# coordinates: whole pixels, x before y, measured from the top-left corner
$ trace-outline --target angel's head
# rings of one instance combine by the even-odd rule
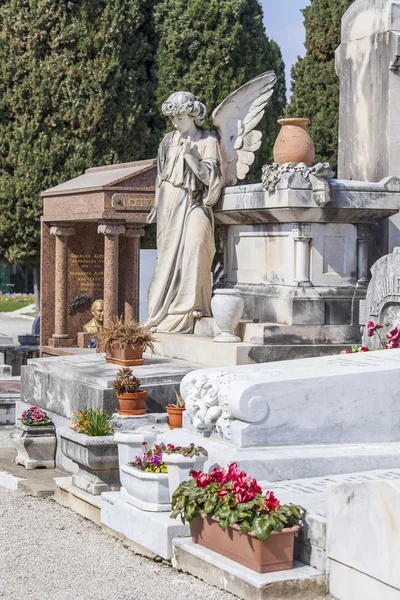
[[[206,114],[206,106],[198,100],[194,95],[189,92],[184,92],[180,91],[172,94],[162,105],[162,111],[165,116],[169,117],[178,131],[183,132],[189,129],[193,126],[193,121],[196,126],[202,126],[205,120]]]

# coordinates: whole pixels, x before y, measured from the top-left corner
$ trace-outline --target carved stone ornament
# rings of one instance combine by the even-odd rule
[[[275,163],[271,165],[265,165],[262,169],[262,178],[263,188],[273,194],[276,187],[284,174],[298,173],[307,181],[311,184],[313,192],[313,199],[319,206],[323,207],[331,201],[331,192],[329,184],[329,180],[333,178],[333,172],[329,163],[319,163],[310,168],[304,163],[288,163],[281,165]]]
[[[124,226],[120,224],[110,224],[106,223],[108,224],[100,224],[98,227],[98,233],[109,236],[123,235],[126,231]]]
[[[50,235],[52,235],[58,237],[64,237],[71,236],[75,234],[75,231],[73,227],[67,226],[52,226],[50,229]]]
[[[231,440],[231,428],[234,421],[240,421],[246,423],[257,423],[266,418],[269,409],[267,400],[257,395],[248,397],[242,394],[240,383],[244,376],[231,372],[218,371],[209,376],[203,373],[195,372],[185,399],[186,407],[186,412],[193,426],[198,432],[206,437],[212,436],[227,441]],[[245,378],[254,376],[252,372],[247,371]],[[255,376],[259,376],[258,372]]]
[[[138,227],[126,227],[125,237],[132,238],[139,238],[145,235],[145,230],[142,228]]]

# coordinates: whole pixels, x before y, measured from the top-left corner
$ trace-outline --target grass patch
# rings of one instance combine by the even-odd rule
[[[22,302],[18,302],[6,301],[0,300],[0,312],[10,312],[21,309],[29,304]]]

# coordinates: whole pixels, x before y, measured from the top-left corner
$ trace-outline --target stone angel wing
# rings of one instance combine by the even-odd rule
[[[273,88],[277,80],[274,71],[268,71],[254,78],[227,96],[223,101],[212,113],[213,122],[218,132],[222,161],[222,169],[225,179],[225,186],[235,185],[237,179],[244,179],[249,170],[250,166],[254,161],[254,154],[261,146],[262,133],[254,129],[264,115],[265,108],[273,93]]]

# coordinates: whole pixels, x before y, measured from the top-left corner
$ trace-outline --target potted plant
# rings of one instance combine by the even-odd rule
[[[304,511],[300,506],[290,505],[281,505],[272,492],[268,492],[264,495],[256,480],[249,477],[245,472],[241,471],[236,463],[232,463],[226,470],[215,466],[210,473],[192,471],[192,480],[181,483],[172,498],[172,518],[181,517],[183,523],[190,522],[193,541],[260,573],[292,569],[293,557],[294,537],[304,517]]]
[[[147,446],[147,442],[145,441],[141,443],[144,448],[144,452],[136,456],[134,461],[126,465],[120,466],[120,475],[123,492],[126,496],[126,500],[138,508],[143,510],[156,512],[163,511],[169,511],[171,508],[168,483],[167,466],[163,459],[163,448],[156,444],[150,450]]]
[[[168,444],[163,450],[163,459],[168,469],[168,477],[170,494],[171,500],[174,492],[181,483],[189,479],[190,473],[194,469],[202,469],[208,457],[208,452],[202,447],[192,443],[188,446],[184,447]]]
[[[72,475],[72,483],[79,488],[93,495],[98,495],[111,489],[119,489],[120,485],[119,481],[118,454],[117,445],[113,438],[113,430],[110,421],[112,417],[101,410],[90,409],[80,412],[72,422],[73,429],[67,427],[57,429],[60,436],[62,454],[78,465],[78,471]]]
[[[182,428],[183,413],[185,410],[185,401],[181,395],[175,390],[174,390],[176,397],[176,402],[173,404],[167,404],[166,409],[168,414],[169,424],[169,428],[172,429],[178,428]]]
[[[26,469],[47,468],[55,468],[55,459],[56,441],[55,428],[52,420],[48,417],[47,413],[36,406],[33,406],[23,412],[16,425],[16,427],[11,436],[13,444],[17,451],[16,464],[22,464]]]
[[[96,346],[97,352],[106,353],[106,361],[123,366],[131,366],[143,364],[144,360],[142,357],[144,351],[149,349],[154,353],[154,346],[155,338],[149,327],[145,327],[135,320],[133,320],[129,323],[124,323],[120,317],[114,317],[110,327],[106,328],[101,332],[97,333],[96,338]]]
[[[113,383],[113,387],[116,391],[117,397],[119,402],[120,408],[117,412],[122,415],[141,415],[146,413],[145,403],[147,391],[143,390],[139,390],[140,386],[140,379],[134,376],[131,368],[127,367],[124,367],[117,372],[116,377]]]

